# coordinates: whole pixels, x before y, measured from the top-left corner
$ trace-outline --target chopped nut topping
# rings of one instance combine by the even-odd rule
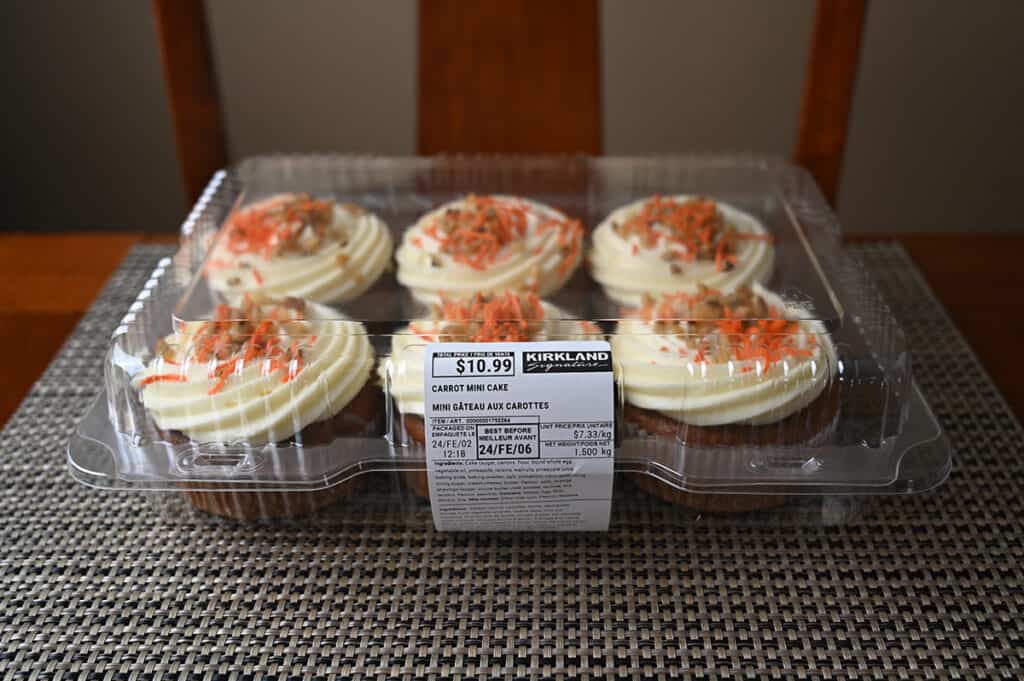
[[[527,237],[530,206],[522,201],[495,197],[469,195],[460,206],[446,209],[424,228],[422,233],[438,242],[442,253],[452,256],[453,260],[478,270],[483,270],[495,263],[504,249],[509,246],[523,248],[521,241]],[[540,233],[554,228],[558,230],[557,240],[563,254],[562,266],[566,271],[574,265],[580,251],[583,229],[579,221],[550,219],[536,227]]]
[[[646,298],[640,310],[640,317],[651,323],[657,334],[679,336],[691,351],[693,362],[707,362],[709,357],[718,363],[730,360],[759,360],[762,373],[767,370],[772,364],[786,357],[810,357],[817,340],[813,334],[804,333],[798,321],[785,318],[784,311],[770,305],[749,287],[742,287],[731,293],[724,293],[702,286],[695,295],[682,293],[666,294],[659,299]]]
[[[288,309],[295,310],[301,313],[304,313],[306,308],[306,300],[293,296],[289,296],[282,299],[281,304],[284,307]]]
[[[306,194],[286,195],[240,211],[225,224],[227,247],[236,254],[260,254],[266,259],[285,254],[311,255],[317,253],[329,240],[347,244],[348,235],[342,226],[334,224],[334,202],[317,200]]]
[[[451,342],[514,342],[527,341],[536,337],[543,328],[545,313],[539,298],[534,293],[520,294],[509,292],[502,294],[478,294],[467,300],[444,302],[432,309],[432,319],[437,322],[430,332],[413,326],[413,332],[427,337],[438,338]]]
[[[730,270],[736,263],[738,242],[744,240],[767,240],[771,237],[741,232],[727,222],[715,202],[701,198],[680,201],[675,199],[656,196],[644,203],[640,211],[622,223],[613,223],[613,229],[624,238],[634,238],[633,255],[639,255],[640,249],[653,250],[663,241],[668,245],[662,256],[665,260],[700,261],[713,261],[717,271]]]
[[[207,393],[211,395],[221,392],[230,377],[252,362],[261,362],[265,376],[282,371],[282,384],[292,380],[305,366],[304,351],[311,347],[316,337],[311,335],[311,327],[305,320],[305,301],[291,297],[276,302],[261,296],[245,295],[241,306],[237,308],[219,304],[211,321],[203,322],[192,335],[187,346],[174,347],[162,340],[157,343],[156,353],[167,364],[185,366],[190,360],[210,364],[208,379],[214,382]],[[159,381],[188,381],[184,371],[177,374],[152,374],[140,382],[140,387]]]
[[[302,253],[309,255],[315,253],[319,248],[321,239],[315,232],[311,226],[307,224],[302,229],[297,240],[297,244]]]

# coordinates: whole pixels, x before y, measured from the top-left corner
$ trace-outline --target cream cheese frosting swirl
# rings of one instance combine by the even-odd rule
[[[143,404],[159,428],[180,431],[195,442],[263,444],[288,439],[308,425],[338,413],[363,389],[373,368],[374,354],[362,323],[338,320],[337,314],[326,307],[292,298],[280,301],[246,299],[243,310],[219,305],[212,321],[185,323],[158,344],[156,355],[133,379]]]
[[[221,232],[208,262],[207,273],[211,286],[233,304],[238,302],[244,293],[261,293],[275,297],[295,296],[315,302],[338,303],[354,299],[366,291],[390,265],[393,243],[389,227],[378,217],[353,204],[341,204],[328,200],[317,200],[305,194],[280,194],[242,209],[230,217]]]
[[[543,297],[560,288],[571,276],[581,261],[583,232],[582,224],[548,206],[522,198],[503,196],[470,196],[445,204],[425,215],[406,231],[396,254],[399,282],[409,288],[416,299],[426,303],[438,303],[443,299],[467,298],[477,293],[516,290],[532,290]]]
[[[480,294],[467,301],[453,301],[434,308],[431,318],[415,321],[392,335],[391,354],[380,361],[377,373],[402,414],[424,415],[425,407],[424,353],[426,344],[438,342],[523,342],[527,341],[603,339],[600,329],[594,323],[569,318],[565,312],[533,295],[508,292],[503,294]]]
[[[821,322],[806,319],[807,311],[798,306],[785,304],[782,299],[757,285],[726,294],[701,288],[696,295],[668,294],[656,302],[648,302],[634,318],[621,320],[611,340],[613,359],[620,374],[626,401],[640,408],[656,411],[677,421],[698,426],[737,424],[759,425],[777,422],[811,404],[823,391],[836,374],[836,351]]]
[[[762,223],[752,216],[726,204],[699,197],[678,195],[669,197],[654,196],[620,207],[609,215],[593,232],[590,259],[593,277],[602,285],[609,298],[621,304],[637,306],[641,303],[644,295],[684,291],[695,292],[700,284],[724,291],[731,291],[740,286],[766,282],[771,276],[774,254],[771,237]]]

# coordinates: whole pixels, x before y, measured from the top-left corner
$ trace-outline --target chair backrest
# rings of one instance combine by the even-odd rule
[[[601,153],[599,0],[503,0],[499,2],[465,2],[461,0],[419,0],[418,151],[425,154],[445,152]],[[867,0],[817,0],[794,159],[810,170],[834,206],[858,65]],[[188,199],[194,200],[211,174],[225,165],[228,157],[202,0],[151,0],[161,46],[171,112]]]
[[[559,153],[565,152],[600,153],[600,66],[598,0],[503,0],[499,2],[464,2],[460,0],[421,0],[419,7],[418,126],[418,151],[424,154],[454,152]]]
[[[169,106],[187,202],[194,202],[214,172],[227,164],[228,156],[223,121],[217,89],[203,0],[152,0],[152,7],[161,53]]]
[[[817,0],[817,4],[806,71],[796,147],[794,154],[795,161],[810,170],[830,203],[836,205],[842,160],[847,137],[867,4],[867,0]]]

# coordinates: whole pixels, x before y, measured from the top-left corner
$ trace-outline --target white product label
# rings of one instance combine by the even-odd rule
[[[614,434],[613,378],[610,345],[603,341],[554,341],[514,343],[437,343],[428,345],[425,354],[426,397],[425,416],[428,476],[434,524],[440,531],[603,531],[608,529],[612,491]]]

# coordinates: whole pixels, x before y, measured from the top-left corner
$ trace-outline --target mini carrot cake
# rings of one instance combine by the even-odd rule
[[[671,450],[714,447],[777,446],[811,442],[829,431],[838,413],[837,358],[835,349],[822,323],[807,319],[807,312],[756,285],[725,294],[701,286],[695,294],[668,294],[645,303],[635,317],[620,321],[611,343],[625,398],[624,419],[627,427],[656,440],[665,440]],[[707,510],[748,510],[773,497],[737,495],[696,494],[674,491],[659,482],[651,480],[667,498]],[[713,459],[706,476],[728,479],[728,455],[708,457],[706,451],[689,462]]]
[[[499,294],[478,294],[467,300],[449,301],[433,307],[431,318],[419,320],[396,332],[392,339],[391,354],[379,363],[378,372],[382,382],[390,392],[402,431],[395,439],[409,444],[422,446],[425,442],[425,427],[424,423],[425,399],[424,357],[426,344],[438,342],[519,342],[553,340],[602,339],[601,330],[594,323],[569,318],[564,312],[531,294],[506,292]],[[412,487],[424,497],[428,496],[426,472],[407,476]]]
[[[396,254],[399,282],[409,288],[416,300],[436,305],[443,298],[451,300],[494,291],[531,290],[543,297],[556,291],[569,279],[581,261],[583,232],[581,223],[548,206],[525,199],[505,196],[470,196],[445,204],[424,216],[406,232]]]
[[[649,432],[680,432],[679,424],[686,425],[687,443],[710,444],[781,444],[805,439],[814,433],[779,427],[779,423],[803,411],[823,393],[836,373],[836,353],[822,323],[808,319],[804,309],[784,303],[781,298],[756,285],[725,294],[702,286],[696,294],[667,294],[646,303],[635,318],[621,320],[611,341],[613,356],[621,370],[628,417]]]
[[[247,293],[260,293],[274,297],[294,296],[319,303],[340,303],[354,299],[366,291],[390,265],[393,245],[390,229],[381,219],[353,204],[314,199],[307,194],[281,194],[243,208],[229,218],[219,236],[207,266],[207,276],[211,286],[234,305]]]
[[[668,197],[656,196],[629,204],[614,211],[594,230],[590,261],[594,278],[602,285],[609,298],[621,304],[637,306],[645,295],[684,291],[694,294],[699,284],[729,292],[743,285],[766,282],[771,275],[774,255],[771,237],[759,220],[733,207],[705,198],[680,195]]]
[[[329,308],[290,297],[280,301],[247,295],[238,308],[220,305],[210,321],[185,323],[158,344],[154,358],[133,378],[143,406],[166,441],[174,446],[186,443],[250,447],[311,447],[343,436],[372,434],[380,427],[380,393],[369,379],[375,358],[363,324],[340,320]],[[214,491],[188,492],[189,501],[201,509],[221,515],[244,518],[291,514],[296,510],[310,510],[345,492],[344,485],[320,492],[242,494]]]

